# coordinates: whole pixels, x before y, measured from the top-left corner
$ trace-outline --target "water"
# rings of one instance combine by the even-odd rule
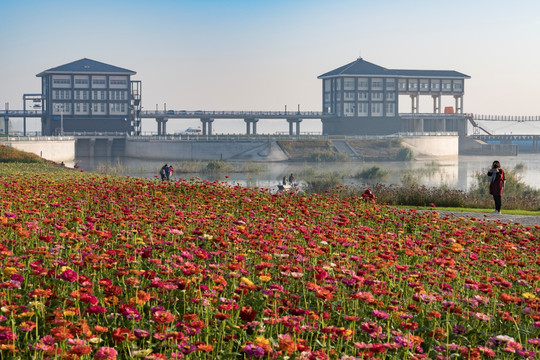
[[[233,185],[239,184],[243,186],[269,188],[274,189],[284,176],[294,173],[296,178],[301,184],[307,172],[328,173],[341,178],[343,183],[348,185],[369,186],[369,182],[365,180],[352,178],[355,174],[363,170],[376,166],[388,172],[387,178],[377,181],[387,184],[401,184],[404,177],[411,179],[422,185],[437,187],[444,185],[452,189],[467,190],[476,183],[475,176],[476,172],[486,173],[492,162],[497,159],[501,162],[503,169],[511,170],[519,164],[524,166],[521,176],[524,183],[536,189],[540,189],[540,154],[522,154],[518,156],[489,157],[485,156],[461,156],[450,159],[435,159],[407,162],[358,162],[318,164],[314,163],[277,162],[269,163],[254,163],[262,166],[266,170],[258,173],[250,173],[234,171],[229,171],[218,174],[195,172],[182,173],[175,171],[173,179],[188,179],[199,178],[212,181],[217,180],[226,182]],[[81,169],[88,171],[97,171],[104,170],[108,173],[119,175],[156,179],[160,168],[166,162],[173,165],[177,170],[182,166],[181,162],[177,162],[166,159],[162,161],[154,161],[123,157],[114,159],[81,157],[76,160]],[[241,169],[246,163],[237,162],[231,164],[232,168]],[[195,167],[201,168],[206,163],[202,162]],[[70,167],[74,164],[65,164]]]

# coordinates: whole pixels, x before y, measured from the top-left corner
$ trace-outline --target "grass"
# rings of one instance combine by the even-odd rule
[[[444,211],[455,212],[460,212],[483,213],[489,213],[493,211],[493,208],[481,208],[459,207],[438,207],[422,206],[418,206],[417,209],[424,210]],[[503,209],[501,213],[511,215],[536,216],[540,216],[540,210],[534,211],[530,210],[512,209],[505,210]],[[407,209],[411,206],[396,205],[395,208]]]

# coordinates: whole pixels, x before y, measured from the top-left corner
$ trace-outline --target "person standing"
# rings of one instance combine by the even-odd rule
[[[159,175],[160,173],[161,181],[165,181],[166,177],[166,170],[168,167],[168,166],[166,163],[160,170]]]
[[[288,182],[292,185],[290,186],[295,186],[295,178],[293,174],[294,173],[291,173],[288,180],[290,181]]]
[[[506,181],[504,172],[499,161],[495,160],[493,163],[491,168],[486,175],[490,176],[490,183],[489,187],[490,193],[493,197],[495,205],[495,211],[493,211],[493,214],[501,214],[502,196],[503,189]]]
[[[165,169],[166,180],[169,181],[170,179],[170,168],[167,164],[165,168],[164,171]]]
[[[174,169],[172,165],[169,166],[170,177],[172,178],[174,171]]]

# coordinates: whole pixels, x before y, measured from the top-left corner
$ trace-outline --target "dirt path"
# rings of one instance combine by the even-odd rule
[[[427,211],[434,211],[438,212],[440,217],[444,217],[447,215],[458,217],[470,218],[474,218],[480,221],[491,221],[505,223],[520,224],[525,226],[529,226],[540,225],[540,216],[515,215],[507,214],[502,213],[502,214],[483,213],[477,212],[457,212],[438,210],[424,210]]]

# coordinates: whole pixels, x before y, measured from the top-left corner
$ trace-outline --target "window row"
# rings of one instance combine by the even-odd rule
[[[341,79],[339,78],[337,79],[324,79],[324,91],[327,92],[343,90],[384,90],[382,89],[391,90],[396,90],[396,79],[391,78],[387,79],[379,78],[345,78]]]
[[[72,99],[72,92],[73,94],[73,99],[78,100],[90,100],[89,96],[91,95],[93,100],[107,100],[107,93],[110,100],[128,100],[128,92],[124,90],[112,90],[108,91],[104,90],[95,90],[91,91],[87,90],[54,90],[52,95],[54,100],[68,100]]]
[[[395,100],[396,96],[395,92],[386,92],[386,96],[384,92],[369,92],[363,91],[359,92],[351,91],[343,91],[343,98],[345,101],[349,100],[369,100],[371,94],[371,100],[382,100],[384,99],[392,101]],[[331,101],[331,93],[325,93],[324,97],[324,101],[328,102]],[[341,92],[336,92],[336,100],[341,101]]]
[[[400,80],[399,79],[398,88],[401,91],[456,91],[461,92],[463,89],[463,80],[430,80],[426,79],[409,81],[404,79]]]
[[[373,102],[373,103],[362,102],[358,103],[350,102],[344,102],[344,116],[392,116],[396,115],[396,104],[394,103]],[[358,112],[356,115],[356,110]]]
[[[71,87],[72,84],[72,80],[69,76],[64,78],[53,78],[52,83],[54,87]],[[74,78],[73,81],[74,87],[84,87],[88,88],[90,80],[87,78]],[[117,88],[122,87],[127,87],[128,80],[109,79],[109,86]],[[104,88],[107,84],[107,79],[92,79],[91,83],[93,87]]]
[[[55,115],[90,114],[90,110],[94,114],[100,114],[104,115],[107,114],[107,103],[73,103],[73,113],[72,110],[72,103],[53,103],[52,114]],[[115,103],[108,106],[109,114],[127,114],[128,109],[126,103]]]

